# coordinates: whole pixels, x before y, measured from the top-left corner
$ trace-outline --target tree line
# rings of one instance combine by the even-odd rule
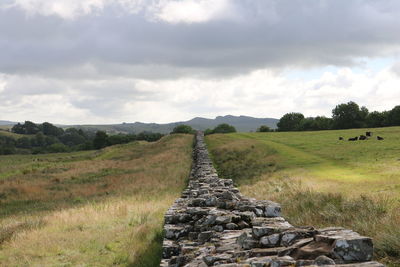
[[[85,131],[81,129],[71,128],[64,129],[56,126],[48,122],[41,124],[37,124],[26,120],[24,124],[18,123],[11,128],[12,133],[24,135],[20,137],[16,137],[4,135],[0,135],[0,155],[15,154],[28,154],[51,153],[78,151],[85,150],[100,149],[111,145],[127,143],[132,141],[143,140],[151,142],[159,140],[163,135],[159,133],[145,132],[137,134],[122,134],[110,135],[103,131]]]
[[[291,112],[293,113],[288,113],[281,117],[277,125],[277,131],[303,131],[326,130],[340,129],[363,128],[371,128],[393,126],[400,126],[400,106],[397,106],[390,110],[381,112],[377,111],[370,112],[365,106],[360,107],[357,103],[350,101],[350,102],[337,105],[332,111],[332,117],[330,118],[322,116],[312,117],[306,117],[301,113]]]
[[[215,128],[211,129],[206,129],[204,132],[205,135],[220,133],[232,133],[236,132],[236,130],[234,126],[224,123],[216,126]],[[194,134],[196,131],[191,126],[183,124],[176,126],[171,133],[172,134],[184,133],[187,134]]]

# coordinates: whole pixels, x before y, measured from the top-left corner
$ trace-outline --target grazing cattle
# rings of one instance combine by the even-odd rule
[[[369,137],[373,136],[372,135],[372,132],[366,132],[366,136]]]
[[[364,135],[360,135],[359,138],[359,140],[367,140],[367,137]]]
[[[380,136],[377,136],[377,140],[384,140],[384,138]]]
[[[348,141],[357,141],[358,139],[358,137],[353,137],[355,138],[349,138]]]
[[[343,137],[339,137],[340,142],[342,140],[344,140]]]

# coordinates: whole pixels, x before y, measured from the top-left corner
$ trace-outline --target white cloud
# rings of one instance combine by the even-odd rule
[[[12,3],[3,3],[0,7],[7,8],[18,7],[26,11],[30,15],[34,15],[38,14],[48,16],[52,15],[56,15],[66,19],[72,19],[78,16],[88,15],[92,13],[103,9],[105,4],[107,0],[45,0],[13,0]]]
[[[141,121],[162,123],[189,119],[196,116],[214,117],[218,115],[248,115],[258,117],[280,117],[285,113],[294,111],[301,112],[308,116],[329,115],[336,104],[353,101],[366,106],[371,110],[387,110],[399,104],[400,94],[400,78],[388,67],[377,71],[367,70],[362,74],[346,67],[333,72],[327,72],[312,80],[287,78],[284,72],[274,72],[267,69],[262,69],[238,76],[214,79],[188,78],[165,80],[148,80],[129,78],[109,78],[102,80],[70,80],[48,79],[29,76],[5,75],[1,83],[6,84],[0,95],[2,119],[23,120],[27,119],[38,121],[48,120],[57,123],[109,123]]]
[[[18,7],[24,10],[30,15],[41,15],[48,16],[55,15],[67,20],[75,19],[78,17],[104,12],[104,9],[116,7],[123,9],[126,13],[135,14],[144,11],[149,19],[158,19],[170,23],[197,23],[206,22],[218,18],[229,16],[230,0],[83,0],[7,0],[7,2],[0,5],[3,9],[7,8]]]
[[[230,9],[231,9],[229,0],[177,0],[173,1],[168,1],[164,2],[156,12],[155,16],[160,19],[167,22],[172,23],[201,23],[210,21],[215,19],[227,17],[231,16]]]

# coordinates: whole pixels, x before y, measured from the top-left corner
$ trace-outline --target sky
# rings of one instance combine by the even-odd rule
[[[226,114],[279,118],[287,112],[302,112],[305,116],[330,115],[335,105],[351,101],[378,111],[389,110],[400,103],[400,1],[395,0],[189,0],[0,0],[0,120],[48,122],[64,124],[104,124],[141,121],[163,123],[186,120],[199,116],[211,118]]]

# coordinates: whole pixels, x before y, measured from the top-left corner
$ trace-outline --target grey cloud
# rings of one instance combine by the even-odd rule
[[[395,63],[391,68],[391,71],[400,77],[400,62]]]
[[[5,80],[6,84],[3,91],[0,94],[0,103],[2,103],[2,108],[17,108],[26,112],[35,107],[37,99],[51,99],[55,97],[62,98],[64,102],[71,106],[71,108],[84,111],[91,115],[106,118],[118,117],[124,113],[124,106],[126,103],[140,101],[161,101],[164,96],[154,92],[136,88],[136,81],[128,79],[100,80],[82,80],[80,81],[74,80],[45,79],[33,76],[6,75]]]
[[[151,17],[151,10],[139,9],[135,12],[127,12],[114,1],[108,1],[104,9],[72,19],[67,19],[54,15],[27,14],[24,10],[17,8],[0,9],[0,85],[5,80],[5,87],[0,92],[0,114],[12,120],[28,119],[75,122],[153,120],[178,120],[188,116],[224,114],[228,113],[264,116],[279,116],[284,113],[298,108],[310,115],[329,114],[332,106],[340,101],[356,100],[364,104],[367,98],[388,105],[397,99],[396,94],[388,89],[382,93],[386,98],[376,98],[358,89],[355,77],[349,80],[346,75],[335,74],[333,80],[321,78],[317,81],[306,84],[277,81],[269,84],[269,80],[276,79],[286,67],[295,69],[330,65],[349,66],[361,63],[368,57],[393,57],[400,52],[400,17],[400,2],[396,0],[379,1],[365,0],[308,0],[231,0],[227,16],[199,23],[179,23],[171,24]],[[245,73],[267,67],[274,75],[259,74],[255,79]],[[400,76],[400,69],[398,63],[390,70]]]
[[[108,6],[99,14],[91,14],[71,20],[65,20],[56,16],[26,15],[24,11],[17,8],[5,9],[0,10],[0,72],[50,75],[73,78],[82,78],[81,66],[92,65],[89,75],[95,76],[119,76],[152,79],[183,76],[226,75],[241,73],[264,67],[279,68],[288,66],[305,67],[324,65],[355,65],[359,57],[373,57],[386,56],[399,50],[400,38],[398,31],[400,27],[400,2],[396,0],[381,1],[363,0],[310,1],[288,0],[232,0],[236,16],[230,19],[214,20],[204,23],[182,24],[169,24],[165,22],[150,20],[144,12],[132,13],[123,13],[118,5]]]

